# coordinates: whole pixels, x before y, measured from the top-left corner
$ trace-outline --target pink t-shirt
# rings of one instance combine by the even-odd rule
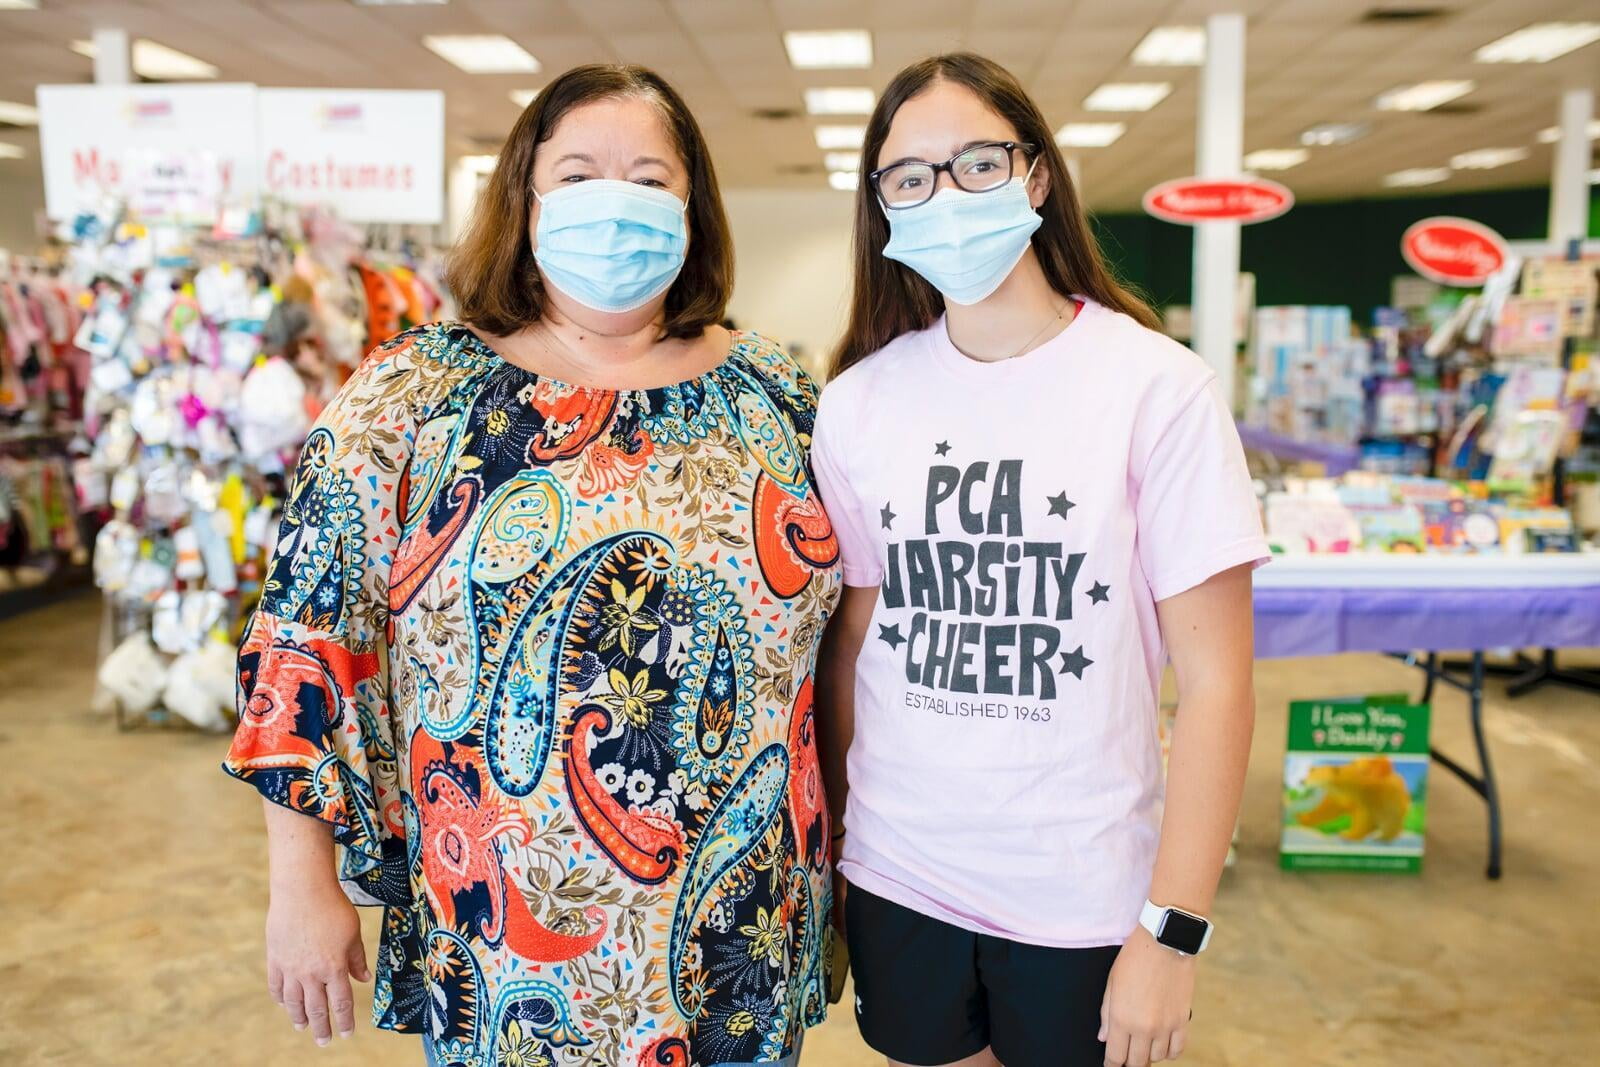
[[[878,603],[856,667],[855,738],[847,759],[850,787],[841,870],[852,882],[892,901],[967,929],[1040,945],[1078,947],[1121,943],[1136,925],[1154,865],[1163,789],[1157,726],[1158,693],[1165,654],[1154,605],[1226,569],[1269,558],[1238,435],[1210,369],[1182,345],[1090,301],[1061,334],[1023,357],[986,365],[964,357],[949,343],[944,322],[901,337],[827,385],[816,417],[813,468],[840,542],[847,585],[880,587]]]

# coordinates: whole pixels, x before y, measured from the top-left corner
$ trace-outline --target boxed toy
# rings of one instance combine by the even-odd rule
[[[1420,872],[1423,852],[1429,753],[1430,706],[1409,704],[1402,694],[1352,699],[1291,702],[1289,712],[1288,742],[1285,760],[1280,865],[1285,870],[1350,870],[1413,873]]]

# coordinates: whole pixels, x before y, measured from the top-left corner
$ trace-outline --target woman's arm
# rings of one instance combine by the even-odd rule
[[[1160,626],[1175,672],[1180,702],[1169,756],[1165,807],[1158,853],[1150,891],[1150,900],[1208,917],[1237,817],[1254,722],[1251,566],[1244,565],[1219,573],[1200,585],[1156,604]],[[1133,931],[1114,965],[1102,1012],[1108,1064],[1134,1067],[1177,1056],[1183,1049],[1193,994],[1194,960],[1158,945],[1141,926]]]
[[[285,1009],[297,1031],[310,1027],[319,1045],[327,1045],[335,1028],[343,1038],[354,1032],[354,1011],[351,981],[371,981],[363,947],[358,914],[341,887],[335,872],[333,835],[329,824],[264,799],[269,854],[270,894],[266,931],[266,952],[269,990],[274,1000]]]
[[[831,823],[835,840],[843,834],[843,820],[848,792],[846,758],[854,734],[854,712],[855,666],[877,599],[877,586],[865,587],[846,587],[838,607],[824,632],[817,669],[817,713],[819,753]],[[835,902],[835,924],[842,927],[843,886],[836,883]]]

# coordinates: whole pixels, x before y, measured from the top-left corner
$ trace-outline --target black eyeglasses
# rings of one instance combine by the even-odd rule
[[[908,161],[890,165],[870,173],[867,178],[886,209],[897,210],[918,206],[928,201],[934,195],[940,171],[949,173],[956,186],[967,192],[978,193],[993,191],[1006,185],[1014,175],[1014,151],[1019,149],[1031,157],[1036,147],[1032,142],[1007,142],[973,144],[942,163]]]

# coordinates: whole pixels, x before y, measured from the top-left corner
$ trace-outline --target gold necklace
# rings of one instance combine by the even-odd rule
[[[1068,300],[1061,305],[1047,322],[1022,346],[1005,359],[1013,359],[1027,352],[1030,348],[1045,332],[1050,326],[1060,319],[1066,308],[1072,301]]]

